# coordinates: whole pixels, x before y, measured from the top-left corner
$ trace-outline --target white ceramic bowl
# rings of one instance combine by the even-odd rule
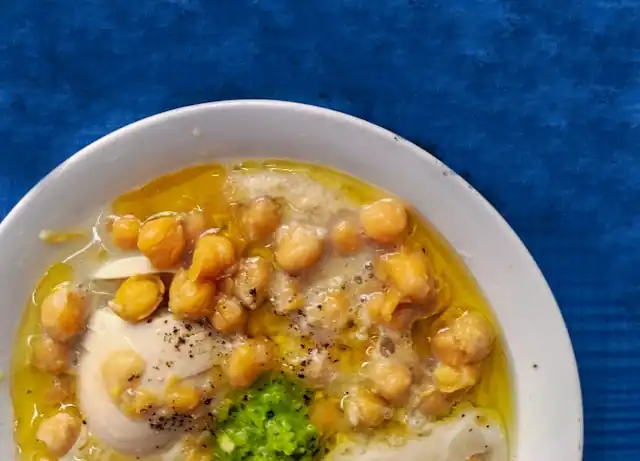
[[[93,143],[62,164],[25,196],[0,226],[0,368],[8,378],[12,341],[28,296],[48,265],[60,257],[59,250],[38,242],[38,231],[43,228],[66,228],[82,222],[117,195],[162,174],[193,164],[233,157],[283,157],[326,164],[354,175],[405,198],[430,220],[464,259],[494,309],[507,345],[513,378],[515,426],[512,430],[512,455],[519,461],[580,461],[582,449],[582,410],[580,389],[574,355],[563,320],[549,288],[534,261],[522,243],[497,212],[471,187],[442,163],[418,147],[386,130],[347,115],[311,106],[275,101],[230,101],[188,107],[160,114],[125,127]],[[14,456],[9,378],[0,384],[0,459],[9,460]]]

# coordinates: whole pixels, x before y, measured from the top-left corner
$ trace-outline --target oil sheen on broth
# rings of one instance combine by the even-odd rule
[[[93,313],[104,295],[126,296],[115,281],[95,283],[89,275],[108,260],[135,253],[140,223],[159,218],[181,219],[185,247],[179,261],[169,262],[156,255],[149,258],[155,265],[170,272],[193,257],[191,268],[169,280],[170,275],[148,276],[145,282],[158,281],[162,286],[153,318],[161,317],[167,297],[175,318],[182,307],[171,293],[178,277],[197,280],[208,268],[206,260],[195,269],[197,241],[201,233],[213,247],[221,243],[220,237],[231,243],[237,261],[215,276],[217,296],[226,301],[201,315],[225,338],[216,343],[223,361],[206,365],[236,383],[220,385],[211,395],[202,390],[201,400],[213,411],[234,388],[248,386],[254,377],[228,375],[234,349],[252,346],[251,355],[263,347],[251,338],[266,338],[278,363],[268,369],[297,376],[315,392],[308,409],[328,448],[363,439],[384,440],[411,435],[414,413],[420,413],[419,424],[439,424],[459,418],[467,411],[482,411],[477,420],[488,417],[509,433],[512,411],[507,359],[498,334],[487,356],[470,357],[475,352],[460,348],[453,330],[474,328],[476,319],[485,320],[496,335],[499,331],[488,306],[460,258],[425,220],[408,208],[408,225],[401,237],[381,234],[362,235],[359,209],[389,197],[386,193],[347,175],[325,167],[273,159],[232,165],[199,165],[159,178],[139,189],[118,197],[97,222],[92,243],[47,270],[27,304],[14,346],[11,379],[17,450],[22,461],[59,459],[37,436],[41,422],[62,412],[78,420],[81,441],[74,444],[72,460],[166,459],[167,454],[140,455],[115,453],[93,436],[78,403],[77,375],[82,371],[82,331],[72,341],[63,340],[71,361],[62,372],[33,365],[35,349],[51,352],[42,324],[41,307],[46,297],[62,286],[78,286]],[[266,261],[271,268],[271,285],[302,282],[299,304],[290,307],[292,297],[282,298],[274,287],[266,288],[259,302],[253,288],[243,295],[240,273],[256,261]],[[211,437],[206,440],[191,431],[183,437],[174,459],[203,460],[214,459]],[[247,205],[266,196],[273,201],[261,204],[260,212],[268,212],[271,204],[285,210],[278,228],[248,227]],[[412,375],[411,389],[402,385],[405,397],[393,395],[393,384],[376,388],[367,373],[383,373],[398,363]],[[305,244],[304,232],[322,236],[318,261],[302,261],[295,255],[274,252],[290,241],[293,253]],[[382,421],[359,421],[357,394],[365,390],[388,410]],[[430,290],[422,300],[415,285],[393,275],[393,270],[413,269],[412,258],[427,269]],[[340,291],[346,281],[334,277],[342,273],[350,275],[344,324],[339,315],[327,324],[328,310],[345,301]],[[323,364],[329,357],[330,370],[309,370],[307,362],[319,357]],[[237,329],[225,314],[242,311],[245,323]],[[431,406],[421,404],[419,395],[445,397]],[[327,424],[326,417],[334,418],[336,404],[345,424]],[[204,388],[199,375],[185,378],[191,387]],[[202,321],[186,310],[180,320],[197,323]],[[314,200],[327,205],[320,208],[304,195],[308,193],[322,195]],[[297,185],[285,181],[288,174],[304,180]],[[313,351],[314,357],[294,355],[298,349]],[[354,241],[348,226],[355,222],[358,230]],[[183,391],[169,376],[164,392],[171,386]],[[121,226],[122,240],[116,241],[114,226]],[[113,308],[125,321],[130,312]],[[198,418],[211,412],[193,409]],[[131,223],[113,219],[131,216]],[[226,286],[229,279],[236,281],[233,289]],[[399,292],[396,285],[407,285],[405,292]],[[366,309],[365,321],[358,313]],[[481,339],[471,339],[472,348]],[[376,314],[390,317],[376,320]],[[335,253],[348,255],[334,258]]]

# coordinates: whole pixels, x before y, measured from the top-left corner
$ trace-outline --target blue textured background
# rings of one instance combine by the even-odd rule
[[[60,161],[107,132],[145,116],[179,106],[206,101],[239,98],[276,98],[306,102],[344,111],[389,128],[431,151],[472,183],[506,217],[531,250],[553,288],[569,326],[579,362],[585,402],[586,460],[628,460],[640,457],[640,143],[640,0],[272,0],[74,1],[4,0],[0,7],[0,216],[4,216],[23,194]]]

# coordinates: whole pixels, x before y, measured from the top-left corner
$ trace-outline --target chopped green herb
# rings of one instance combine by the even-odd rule
[[[216,461],[274,461],[281,460],[312,461],[321,452],[318,430],[311,424],[308,414],[307,403],[310,397],[301,385],[283,376],[261,379],[244,393],[236,396],[228,406],[218,414],[219,419],[214,431],[214,453]]]

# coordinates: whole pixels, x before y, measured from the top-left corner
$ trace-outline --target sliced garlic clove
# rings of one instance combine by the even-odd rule
[[[144,256],[140,255],[111,260],[104,264],[92,274],[91,278],[95,280],[107,280],[124,279],[134,275],[138,275],[164,273],[174,273],[175,269],[169,269],[159,270],[153,266],[149,260]]]

